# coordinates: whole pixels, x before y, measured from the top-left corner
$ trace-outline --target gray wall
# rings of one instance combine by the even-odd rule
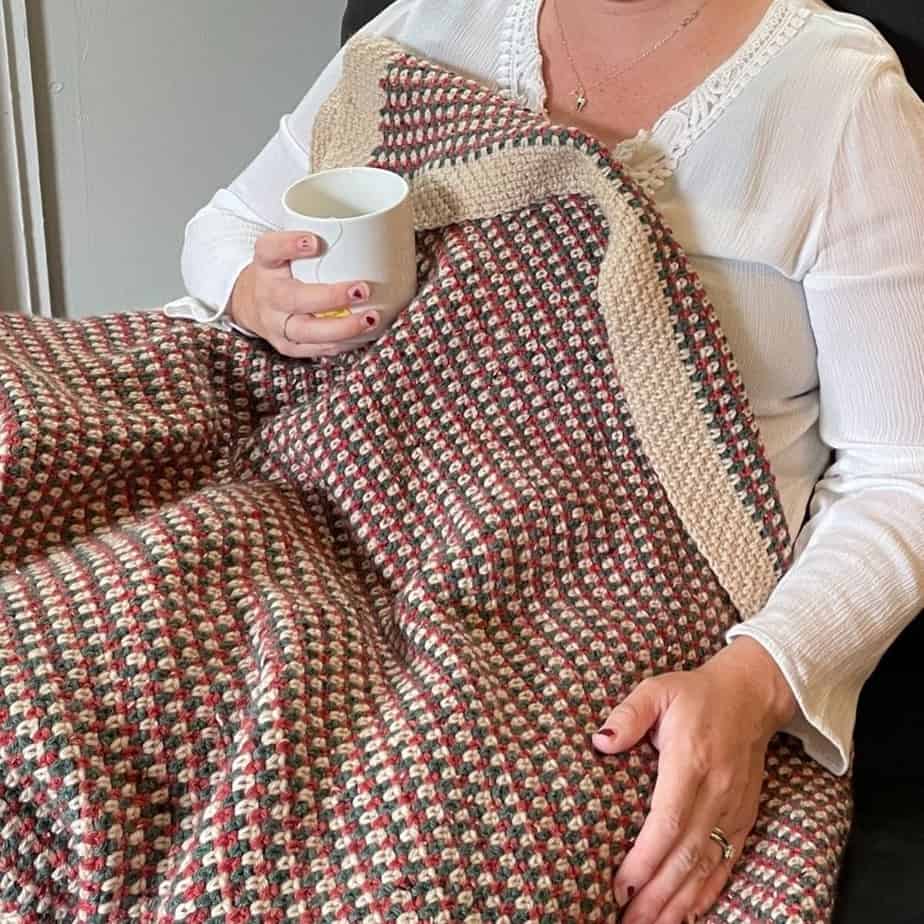
[[[280,116],[294,107],[338,46],[342,0],[32,0],[28,3],[52,297],[56,314],[74,317],[159,304],[183,294],[178,261],[185,222],[221,186],[227,184],[262,147],[276,129]]]
[[[23,308],[18,303],[16,269],[13,258],[14,250],[14,236],[20,232],[16,218],[15,194],[10,184],[15,174],[15,151],[12,145],[7,143],[4,137],[0,141],[0,311],[11,311]],[[7,118],[9,106],[5,97],[0,96],[0,118]]]

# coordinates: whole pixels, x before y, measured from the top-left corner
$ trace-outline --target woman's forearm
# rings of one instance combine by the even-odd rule
[[[788,729],[802,738],[810,754],[835,772],[844,773],[849,765],[856,710],[861,688],[885,651],[920,610],[924,587],[924,449],[881,449],[864,460],[849,452],[820,485],[813,508],[815,515],[806,528],[801,553],[760,614],[730,631],[731,640],[747,636],[760,643],[772,656],[797,698],[801,710]]]

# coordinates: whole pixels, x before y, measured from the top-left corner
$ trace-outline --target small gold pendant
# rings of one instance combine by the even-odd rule
[[[574,95],[576,96],[576,111],[581,113],[588,104],[588,100],[583,90],[575,91]]]

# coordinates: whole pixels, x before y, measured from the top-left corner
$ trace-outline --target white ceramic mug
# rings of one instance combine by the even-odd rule
[[[367,282],[371,290],[370,300],[360,306],[345,306],[337,312],[325,313],[331,317],[347,311],[359,313],[374,309],[383,320],[372,333],[349,342],[361,343],[376,339],[408,304],[416,293],[417,276],[414,222],[409,186],[403,178],[392,172],[370,167],[348,167],[319,172],[297,182],[286,191],[283,200],[286,230],[306,230],[322,238],[322,251],[319,257],[292,262],[293,277],[306,283]]]

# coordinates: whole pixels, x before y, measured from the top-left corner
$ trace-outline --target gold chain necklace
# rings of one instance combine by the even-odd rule
[[[684,18],[673,30],[626,64],[621,65],[590,85],[585,85],[582,79],[567,39],[557,0],[553,0],[553,6],[560,33],[562,45],[568,58],[570,66],[577,83],[577,88],[569,94],[576,98],[576,112],[582,112],[589,103],[589,92],[619,77],[638,65],[673,39],[699,18],[710,0],[705,0],[698,8]]]

